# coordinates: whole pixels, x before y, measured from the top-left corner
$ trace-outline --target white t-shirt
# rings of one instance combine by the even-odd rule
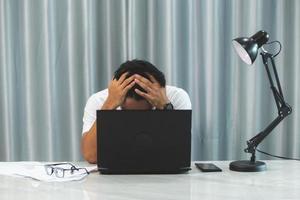
[[[104,103],[107,98],[108,94],[108,89],[105,89],[94,94],[89,98],[84,109],[83,124],[82,134],[90,130],[96,119],[96,111],[100,109]],[[173,105],[174,109],[181,110],[186,110],[191,109],[191,102],[189,96],[185,90],[172,86],[168,86],[167,84],[166,89],[166,93],[168,98]],[[119,106],[117,109],[121,109]]]

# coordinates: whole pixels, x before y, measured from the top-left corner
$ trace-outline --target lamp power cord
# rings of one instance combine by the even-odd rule
[[[288,160],[293,160],[300,161],[300,159],[296,158],[285,157],[281,156],[274,155],[260,150],[258,149],[255,150],[258,152],[272,157]]]
[[[261,47],[262,51],[266,53],[270,53],[263,47],[266,46],[276,43],[279,45],[279,49],[277,53],[271,57],[275,58],[279,53],[280,53],[282,49],[282,45],[279,41],[275,40],[276,41],[269,42],[265,44]]]

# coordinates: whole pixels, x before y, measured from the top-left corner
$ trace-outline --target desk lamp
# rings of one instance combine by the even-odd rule
[[[242,37],[234,39],[232,41],[233,46],[239,56],[245,63],[249,65],[253,64],[257,56],[259,48],[261,50],[260,54],[267,73],[270,85],[275,101],[278,111],[278,116],[262,131],[249,140],[247,142],[247,148],[244,149],[245,152],[251,154],[250,160],[245,160],[235,161],[230,163],[230,170],[236,171],[247,172],[253,172],[262,171],[266,170],[266,164],[260,161],[256,161],[256,157],[255,155],[257,147],[284,118],[290,114],[291,114],[292,110],[291,106],[285,102],[276,68],[274,58],[280,53],[281,49],[281,45],[279,41],[275,41],[267,43],[269,36],[267,32],[263,31],[259,31],[249,38],[245,37]],[[265,44],[267,45],[273,43],[278,43],[280,47],[279,51],[275,54],[270,53],[263,48]],[[276,81],[276,86],[275,86],[271,73],[269,65],[269,61],[271,61],[272,70]]]

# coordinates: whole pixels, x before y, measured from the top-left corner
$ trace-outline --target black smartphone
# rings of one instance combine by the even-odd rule
[[[215,165],[216,164],[210,163],[195,163],[196,167],[202,171],[203,172],[220,172],[223,170]]]

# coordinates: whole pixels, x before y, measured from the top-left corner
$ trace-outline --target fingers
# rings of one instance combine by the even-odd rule
[[[133,90],[138,94],[146,99],[150,102],[151,102],[152,98],[149,94],[143,92],[138,89]]]
[[[125,80],[128,73],[129,72],[124,72],[126,73],[123,73],[120,77],[118,81],[119,84],[122,84],[124,80]]]
[[[146,74],[149,76],[149,77],[152,83],[158,83],[158,82],[154,77],[154,76],[149,73]]]
[[[146,91],[149,93],[152,91],[151,85],[149,84],[147,84],[143,82],[138,79],[133,80]]]
[[[125,79],[121,85],[122,88],[124,88],[133,81],[134,81],[134,75],[130,76],[129,78]]]
[[[135,76],[136,80],[140,80],[139,81],[144,83],[145,84],[150,85],[153,83],[146,78],[138,74],[133,75]]]
[[[127,78],[125,77],[129,74],[128,73],[127,71],[120,76],[119,80],[115,80],[120,87],[127,92],[129,89],[133,87],[135,83],[136,83],[146,91],[148,93],[144,93],[140,96],[142,96],[146,98],[150,98],[149,93],[153,93],[155,91],[152,91],[156,88],[155,83],[159,83],[157,81],[151,74],[147,73],[148,77],[149,75],[150,80],[138,74],[135,74]],[[141,91],[139,90],[138,90],[140,95]]]
[[[129,84],[123,89],[126,94],[135,84],[135,81],[133,81]]]

